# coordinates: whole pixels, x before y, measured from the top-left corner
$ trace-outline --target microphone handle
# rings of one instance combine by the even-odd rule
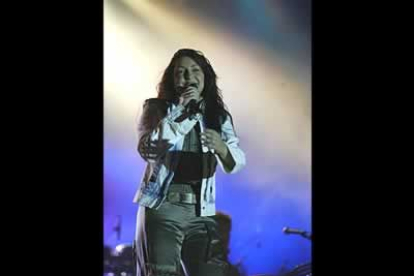
[[[175,122],[181,122],[187,118],[193,119],[198,110],[197,105],[197,103],[195,99],[192,99],[185,107],[185,111],[182,115],[175,119]]]
[[[187,104],[186,108],[187,112],[191,114],[195,114],[197,111],[197,103],[195,99],[193,99]]]
[[[196,103],[196,101],[197,100],[194,99],[190,100],[190,101],[187,105],[187,107],[191,108],[195,107]]]

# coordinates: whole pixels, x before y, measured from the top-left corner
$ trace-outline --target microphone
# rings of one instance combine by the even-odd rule
[[[197,84],[193,83],[190,83],[192,84],[188,84],[183,86],[177,86],[177,88],[176,88],[178,93],[179,93],[180,96],[185,90],[186,89],[189,87],[192,87],[197,88]]]
[[[184,114],[175,120],[175,122],[180,122],[184,120],[184,119],[188,117],[191,119],[196,115],[196,113],[200,111],[199,105],[195,99],[192,99],[186,104],[185,109],[185,114]],[[187,87],[193,87],[197,88],[197,84],[193,83],[192,83],[185,86],[178,86],[176,89],[180,96],[183,93]]]
[[[305,231],[297,229],[286,227],[284,227],[282,231],[284,232],[282,233],[289,234],[297,234],[301,235],[307,232],[305,232]]]
[[[309,233],[303,230],[293,228],[285,227],[284,227],[282,231],[286,234],[296,234],[301,235],[301,236],[310,240],[312,239],[312,235]]]
[[[195,114],[198,110],[198,105],[195,99],[193,99],[187,104],[186,108],[188,113],[193,114]]]
[[[193,99],[189,101],[185,107],[187,112],[193,115],[199,111],[199,107],[195,99]],[[197,88],[197,84],[193,83],[189,84],[185,86],[182,86],[178,87],[178,91],[180,95],[189,87],[192,87]]]

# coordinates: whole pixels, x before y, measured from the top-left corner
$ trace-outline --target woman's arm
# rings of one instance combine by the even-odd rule
[[[222,156],[219,155],[219,163],[222,168],[224,172],[232,174],[237,172],[241,170],[246,164],[246,157],[244,152],[239,146],[239,139],[235,133],[233,125],[231,121],[230,116],[226,116],[226,119],[222,125],[222,139],[226,146],[227,150],[223,150]]]
[[[218,162],[222,168],[225,173],[235,173],[239,171],[244,167],[246,163],[246,159],[245,155],[243,151],[239,146],[239,140],[235,133],[233,126],[231,122],[230,116],[227,116],[226,119],[222,125],[221,132],[222,130],[221,137],[214,129],[206,129],[204,133],[201,134],[202,143],[208,147],[215,150],[218,157]]]
[[[154,162],[164,155],[176,142],[191,130],[200,118],[201,114],[197,114],[194,119],[186,118],[183,120],[177,120],[184,112],[184,106],[180,105],[174,106],[170,109],[165,101],[160,99],[149,99],[144,102],[143,110],[140,121],[139,134],[138,151],[142,158],[148,162]]]

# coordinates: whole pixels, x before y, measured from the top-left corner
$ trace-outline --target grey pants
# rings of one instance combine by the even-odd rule
[[[217,230],[217,225],[215,221],[212,217],[201,217],[196,215],[196,205],[192,205],[181,203],[173,203],[165,201],[158,210],[142,207],[138,209],[136,236],[135,240],[136,256],[136,264],[137,276],[161,276],[172,275],[176,276],[180,275],[197,276],[225,276],[229,267],[223,252],[220,236]]]

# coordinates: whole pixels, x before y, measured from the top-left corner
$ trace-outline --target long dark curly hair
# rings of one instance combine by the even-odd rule
[[[221,124],[228,115],[233,125],[231,114],[228,111],[222,99],[222,94],[217,85],[217,76],[209,61],[202,52],[196,50],[184,48],[186,49],[181,49],[176,52],[164,72],[160,82],[157,87],[158,93],[158,98],[171,102],[178,103],[179,97],[175,89],[174,82],[174,68],[177,61],[182,57],[188,57],[194,60],[201,68],[204,74],[204,88],[201,94],[205,103],[205,114],[206,127],[213,129],[220,133],[221,131]]]

